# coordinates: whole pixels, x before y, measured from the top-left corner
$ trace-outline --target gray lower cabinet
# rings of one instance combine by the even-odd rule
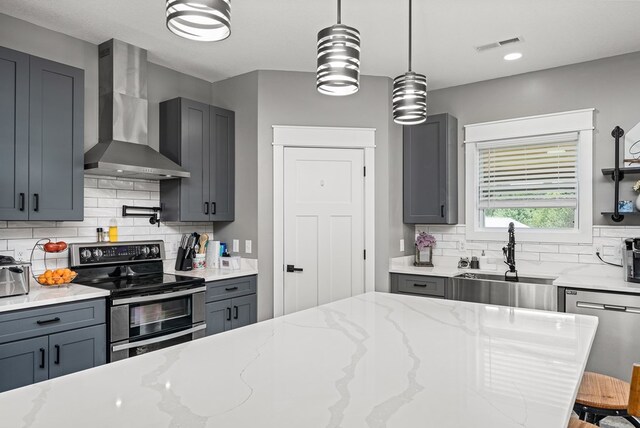
[[[391,292],[393,293],[417,295],[421,295],[426,297],[445,298],[446,296],[446,290],[447,278],[418,275],[399,274],[391,273]]]
[[[48,336],[33,338],[0,345],[0,392],[28,385],[48,379],[48,362],[46,358],[46,353],[48,349]]]
[[[245,326],[257,322],[257,277],[254,275],[250,276],[211,282],[207,283],[206,302],[206,335],[210,335]]]
[[[3,185],[0,189],[0,220],[83,220],[84,132],[84,70],[0,47],[0,181]]]
[[[0,314],[0,392],[93,367],[106,363],[106,341],[105,300],[89,300],[85,301],[10,312]]]
[[[189,171],[192,176],[176,180],[163,180],[160,184],[160,198],[163,209],[163,218],[170,221],[234,221],[235,212],[235,112],[183,98],[177,98],[160,103],[160,152]]]
[[[425,122],[418,125],[404,126],[403,131],[403,218],[405,224],[456,224],[458,220],[457,193],[457,153],[458,149],[457,130],[457,119],[449,114],[430,115]]]

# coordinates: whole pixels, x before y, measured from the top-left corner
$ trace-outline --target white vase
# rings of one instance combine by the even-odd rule
[[[637,198],[635,204],[637,212],[638,211],[640,211],[640,193]]]

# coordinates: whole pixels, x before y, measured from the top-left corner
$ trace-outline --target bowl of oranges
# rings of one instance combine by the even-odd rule
[[[70,283],[76,278],[77,272],[71,270],[67,268],[62,269],[56,269],[52,270],[48,269],[42,274],[37,277],[38,283],[45,286],[58,286]]]

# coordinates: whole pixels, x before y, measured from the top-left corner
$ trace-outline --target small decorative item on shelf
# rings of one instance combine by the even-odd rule
[[[634,211],[634,205],[633,201],[629,200],[622,200],[618,202],[618,211],[621,213],[630,213]]]
[[[414,266],[426,266],[433,267],[432,258],[432,250],[436,243],[436,240],[434,236],[426,233],[427,232],[420,232],[416,238],[415,247],[415,257]]]
[[[634,184],[633,189],[633,190],[639,193],[635,203],[636,207],[637,210],[640,211],[640,180],[639,180]]]

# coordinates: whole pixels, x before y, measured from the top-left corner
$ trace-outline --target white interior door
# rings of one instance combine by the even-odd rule
[[[284,148],[284,263],[302,270],[284,273],[284,314],[290,313],[359,294],[364,293],[364,150],[358,149],[307,148]]]

